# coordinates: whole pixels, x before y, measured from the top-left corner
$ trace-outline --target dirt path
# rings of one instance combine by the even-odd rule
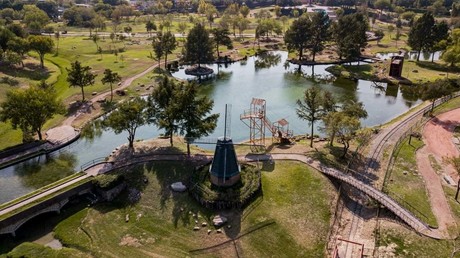
[[[442,186],[442,175],[438,175],[431,165],[429,158],[430,153],[436,159],[439,164],[444,163],[442,158],[447,157],[459,156],[459,152],[453,142],[453,131],[456,125],[460,124],[460,109],[456,109],[442,114],[430,120],[425,126],[422,133],[424,141],[426,145],[417,152],[416,156],[418,169],[424,179],[433,212],[437,219],[439,229],[444,235],[448,236],[448,228],[457,225],[453,216]],[[451,165],[443,164],[444,172],[456,181],[458,177],[457,173]]]
[[[122,82],[120,86],[115,89],[117,90],[122,90],[130,86],[131,85],[133,81],[145,75],[150,72],[159,65],[158,64],[157,62],[156,64],[152,65],[142,72],[133,76],[128,78]],[[74,115],[70,116],[66,119],[63,121],[62,125],[66,126],[71,126],[72,124],[78,117],[81,113],[77,111]],[[92,98],[91,99],[90,101],[94,103],[95,102],[105,99],[108,95],[109,97],[111,93],[112,92],[109,91],[102,93]]]

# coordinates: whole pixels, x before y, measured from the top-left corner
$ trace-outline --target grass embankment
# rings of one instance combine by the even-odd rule
[[[414,164],[416,164],[416,150],[424,145],[423,141],[419,140],[414,137],[412,137],[411,143],[408,142],[408,138],[404,140],[399,149],[393,154],[396,156],[394,164],[386,183],[386,189],[390,196],[394,197],[397,200],[402,200],[401,204],[411,211],[418,210],[413,213],[431,226],[436,227],[437,223],[436,219],[432,211],[429,199],[422,176],[418,173],[417,168]]]
[[[155,255],[175,257],[193,254],[205,257],[228,255],[235,252],[235,248],[246,257],[264,257],[268,256],[281,257],[316,257],[323,256],[331,214],[330,209],[332,205],[334,189],[327,178],[299,163],[278,161],[266,167],[262,179],[263,195],[242,212],[236,211],[227,212],[231,228],[223,227],[223,233],[217,233],[215,229],[209,225],[215,213],[201,207],[186,193],[172,193],[168,184],[188,178],[191,169],[190,164],[179,164],[175,162],[150,163],[132,168],[125,175],[130,185],[142,190],[142,197],[138,203],[130,205],[125,202],[127,193],[120,196],[118,201],[112,204],[102,203],[77,213],[62,222],[56,227],[55,234],[65,245],[91,254],[104,257],[115,256],[145,257]],[[200,228],[202,222],[207,222],[208,226],[202,228],[198,231],[193,231],[196,219]],[[191,251],[225,243],[221,246],[204,251]],[[142,183],[145,176],[148,180],[148,184]],[[124,222],[127,214],[130,218],[129,222]],[[207,229],[212,229],[211,233],[207,234]]]

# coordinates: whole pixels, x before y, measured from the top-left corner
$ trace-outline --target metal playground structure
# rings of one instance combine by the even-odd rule
[[[266,101],[263,99],[253,98],[251,102],[249,110],[245,110],[243,114],[240,115],[240,120],[247,125],[250,129],[250,145],[265,145],[265,134],[267,130],[272,133],[272,140],[281,143],[290,143],[290,141],[293,136],[293,131],[289,129],[289,122],[285,119],[281,119],[273,123],[268,119],[266,109]]]

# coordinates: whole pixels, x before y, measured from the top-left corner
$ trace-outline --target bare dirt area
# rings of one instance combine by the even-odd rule
[[[426,145],[416,153],[418,169],[423,177],[428,191],[433,212],[437,219],[440,231],[448,238],[448,229],[456,225],[454,218],[442,187],[443,176],[449,176],[456,181],[458,179],[458,175],[454,168],[444,160],[447,157],[457,157],[459,152],[453,141],[453,132],[455,127],[460,124],[460,109],[455,109],[433,118],[426,124],[423,130],[423,138]],[[429,159],[429,155],[432,155],[436,160],[438,164],[442,164],[444,174],[438,175],[432,165]]]

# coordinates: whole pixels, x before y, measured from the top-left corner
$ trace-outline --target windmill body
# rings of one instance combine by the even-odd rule
[[[224,136],[219,138],[217,142],[215,151],[212,163],[210,167],[210,177],[211,181],[214,185],[221,186],[232,186],[240,180],[240,176],[241,168],[238,162],[232,139]]]

